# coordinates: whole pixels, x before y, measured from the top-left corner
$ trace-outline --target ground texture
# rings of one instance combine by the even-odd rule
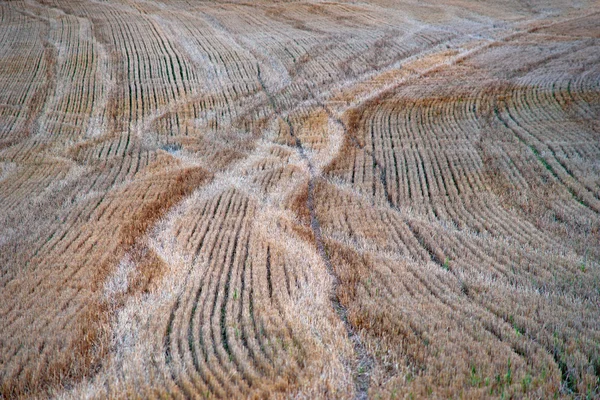
[[[596,1],[351,1],[323,2],[138,0],[78,1],[28,1],[0,2],[0,397],[281,398],[502,398],[600,397],[600,3]]]

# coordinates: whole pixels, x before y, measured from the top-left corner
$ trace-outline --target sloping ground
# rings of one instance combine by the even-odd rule
[[[40,1],[0,2],[0,397],[233,398],[249,397],[354,398],[600,397],[600,6],[599,2],[397,1],[350,2]]]

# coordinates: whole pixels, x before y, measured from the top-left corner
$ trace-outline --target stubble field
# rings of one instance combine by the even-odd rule
[[[600,394],[600,5],[599,1],[412,1],[326,2],[138,0],[33,0],[0,2],[0,398],[489,398],[599,398]]]

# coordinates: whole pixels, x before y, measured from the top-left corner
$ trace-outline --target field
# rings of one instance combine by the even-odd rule
[[[28,0],[0,2],[0,398],[385,398],[600,398],[600,1],[387,0],[357,1]]]

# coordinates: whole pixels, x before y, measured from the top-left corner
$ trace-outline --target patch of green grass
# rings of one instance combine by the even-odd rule
[[[443,262],[442,268],[443,268],[447,271],[449,271],[449,267],[450,259],[447,257],[446,256],[444,263]]]
[[[482,378],[481,377],[477,372],[475,365],[474,364],[471,368],[471,372],[470,379],[471,386],[478,387],[480,387],[482,382]]]
[[[503,400],[507,396],[506,389],[512,385],[512,378],[513,380],[512,371],[512,365],[510,357],[508,360],[507,371],[505,375],[497,374],[495,377],[495,382],[490,387],[489,394],[490,396],[495,394],[500,396]],[[487,387],[489,381],[487,377],[485,381]]]
[[[531,385],[532,381],[532,376],[528,373],[522,378],[521,383],[521,385],[523,393],[527,393],[528,390]]]
[[[512,315],[509,316],[509,321],[513,327],[517,336],[518,337],[522,336],[523,332],[522,331],[516,324]],[[510,361],[509,362],[510,364]]]

